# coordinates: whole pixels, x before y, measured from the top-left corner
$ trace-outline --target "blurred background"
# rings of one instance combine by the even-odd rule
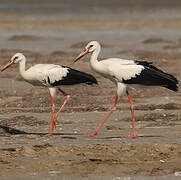
[[[2,48],[17,48],[36,51],[36,52],[43,51],[49,52],[60,49],[69,50],[72,44],[83,41],[97,40],[103,43],[114,45],[115,50],[108,51],[105,55],[115,55],[117,50],[131,48],[133,49],[138,48],[143,49],[149,47],[141,43],[143,41],[148,38],[164,38],[169,41],[177,41],[180,37],[179,29],[181,26],[181,0],[154,0],[150,1],[144,0],[76,0],[15,0],[0,0],[0,39],[1,37],[0,46]],[[158,50],[152,42],[151,49]],[[49,37],[48,41],[44,40]],[[38,41],[42,41],[39,44]]]

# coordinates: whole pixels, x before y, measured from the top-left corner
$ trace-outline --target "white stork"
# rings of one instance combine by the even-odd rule
[[[90,84],[97,84],[97,81],[93,76],[86,73],[81,72],[66,66],[64,66],[53,64],[38,64],[26,70],[26,57],[21,53],[16,53],[11,59],[1,70],[1,72],[8,68],[9,67],[14,64],[19,63],[19,69],[20,73],[24,80],[31,84],[35,86],[41,86],[48,87],[50,92],[51,100],[51,125],[49,133],[44,136],[51,136],[53,132],[54,128],[56,128],[56,121],[64,106],[67,102],[69,98],[69,95],[61,89],[60,88],[59,86],[64,85],[71,85],[83,83]],[[54,114],[55,107],[54,102],[54,98],[56,94],[56,88],[65,96],[65,100],[63,104],[58,111],[54,117]]]
[[[131,85],[135,85],[156,86],[161,86],[169,89],[173,91],[178,91],[178,82],[179,82],[174,76],[164,72],[154,66],[153,66],[151,62],[141,61],[127,60],[116,58],[111,58],[99,61],[97,59],[99,54],[101,50],[101,48],[100,44],[96,41],[91,41],[86,46],[84,51],[80,53],[80,55],[73,61],[75,62],[77,61],[88,53],[91,53],[90,64],[91,68],[98,73],[114,82],[117,86],[117,91],[114,104],[108,114],[105,118],[99,125],[95,132],[89,135],[88,137],[92,137],[96,135],[103,125],[107,120],[112,113],[116,110],[116,107],[119,97],[125,95],[123,94],[127,94],[129,101],[131,105],[132,120],[133,134],[132,136],[124,137],[122,138],[134,138],[139,137],[136,135],[135,126],[134,112],[133,105],[134,105],[130,95],[129,92]]]

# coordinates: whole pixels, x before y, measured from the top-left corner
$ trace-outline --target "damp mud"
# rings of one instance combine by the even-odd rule
[[[178,92],[172,92],[165,88],[159,87],[139,87],[129,92],[134,102],[136,127],[136,131],[139,138],[133,139],[127,139],[121,138],[132,134],[130,105],[126,96],[120,98],[117,108],[95,138],[84,138],[94,131],[113,105],[116,89],[114,84],[92,71],[89,65],[89,55],[73,65],[72,60],[81,52],[89,40],[96,40],[103,44],[99,59],[115,57],[138,60],[150,61],[159,68],[175,76],[181,81],[181,42],[180,28],[181,24],[180,1],[175,0],[171,2],[160,0],[151,3],[142,0],[130,1],[100,1],[96,0],[88,1],[64,1],[60,2],[56,0],[42,2],[33,0],[32,4],[22,0],[16,0],[16,4],[0,0],[0,39],[0,67],[6,64],[16,52],[21,52],[28,58],[27,67],[39,63],[52,63],[65,65],[94,75],[98,81],[98,85],[61,86],[62,90],[69,94],[70,98],[59,118],[56,129],[52,137],[43,136],[49,131],[50,123],[50,98],[48,89],[34,87],[24,81],[19,74],[18,64],[0,73],[0,179],[5,180],[34,179],[97,180],[101,179],[110,180],[149,180],[153,179],[174,180],[180,179],[181,175],[181,93],[180,86]],[[57,111],[64,101],[64,96],[57,93],[55,110]]]

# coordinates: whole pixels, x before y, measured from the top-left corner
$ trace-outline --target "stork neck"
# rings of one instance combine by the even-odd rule
[[[22,77],[24,77],[26,70],[26,59],[24,59],[20,61],[19,64],[19,70]]]
[[[90,63],[92,67],[94,67],[99,63],[98,58],[98,56],[100,52],[101,48],[99,46],[92,54],[90,59]]]

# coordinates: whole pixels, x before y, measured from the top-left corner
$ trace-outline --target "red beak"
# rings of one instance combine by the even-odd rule
[[[10,61],[1,69],[1,73],[2,72],[9,67],[14,64],[14,61]]]
[[[85,50],[81,52],[73,62],[74,63],[80,59],[88,53],[89,51],[90,50],[86,49]]]

